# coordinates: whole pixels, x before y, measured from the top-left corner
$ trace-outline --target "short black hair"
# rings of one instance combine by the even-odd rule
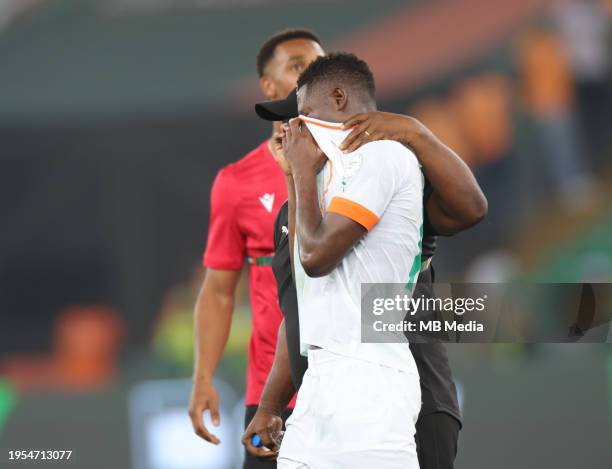
[[[268,38],[261,46],[257,55],[257,72],[261,78],[264,74],[264,69],[273,56],[276,48],[280,44],[293,39],[309,39],[320,45],[322,44],[318,36],[310,30],[302,28],[291,28],[276,33]]]
[[[366,92],[371,99],[375,99],[375,83],[373,75],[367,63],[351,53],[338,52],[319,57],[308,66],[299,77],[297,86],[299,88],[305,85],[311,85],[324,80],[334,79],[354,86],[361,90]]]

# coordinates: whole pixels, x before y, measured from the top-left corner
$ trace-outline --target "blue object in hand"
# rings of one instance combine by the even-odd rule
[[[253,434],[251,438],[251,443],[256,447],[260,447],[262,444],[261,437],[257,434]]]

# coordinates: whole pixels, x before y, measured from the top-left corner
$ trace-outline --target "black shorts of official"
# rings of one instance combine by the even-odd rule
[[[261,460],[251,455],[245,450],[245,458],[244,462],[243,469],[274,469],[277,467],[276,460]],[[245,429],[254,417],[257,410],[257,406],[252,405],[250,406],[246,406],[245,419]],[[283,421],[284,423],[291,414],[291,410],[288,409],[282,414]]]
[[[459,431],[461,426],[458,420],[450,414],[441,411],[419,416],[416,426],[416,434],[417,452],[420,469],[453,469],[457,452]]]

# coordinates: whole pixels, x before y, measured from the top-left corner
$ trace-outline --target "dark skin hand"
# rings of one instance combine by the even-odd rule
[[[292,172],[295,189],[296,221],[295,228],[298,239],[300,261],[306,273],[312,277],[324,276],[334,269],[346,254],[365,234],[366,230],[363,226],[348,218],[334,213],[327,213],[323,216],[320,209],[316,183],[316,175],[324,166],[326,158],[316,144],[308,129],[298,118],[294,118],[284,127],[285,133],[282,140],[284,153]]]
[[[273,366],[267,379],[257,412],[247,427],[241,439],[242,443],[250,454],[261,459],[274,459],[278,456],[279,447],[278,442],[274,441],[274,436],[284,428],[281,416],[282,411],[288,405],[296,391],[291,377],[284,319],[279,328],[277,344]],[[254,447],[250,439],[254,434],[258,434],[263,442],[260,447]]]
[[[239,276],[239,271],[208,269],[206,276],[195,307],[195,329],[196,351],[192,390],[189,408],[189,414],[195,433],[205,440],[216,445],[221,442],[204,424],[203,413],[209,411],[214,426],[218,426],[220,422],[219,403],[219,395],[213,384],[213,375],[226,343],[230,331],[234,301],[234,293]]]
[[[340,147],[344,152],[349,153],[370,142],[380,140],[392,140],[400,142],[413,150],[433,188],[433,192],[427,202],[426,210],[430,222],[437,232],[444,235],[451,235],[471,227],[483,219],[487,212],[488,206],[487,201],[470,169],[459,156],[443,143],[424,125],[412,117],[384,112],[369,112],[356,115],[344,122],[344,129],[354,129],[346,138]]]
[[[274,435],[283,430],[283,422],[281,417],[270,411],[259,407],[255,415],[247,427],[242,437],[241,441],[248,453],[260,459],[267,460],[272,460],[277,458],[280,447],[274,439]],[[251,439],[254,434],[258,434],[261,439],[261,446],[256,447],[252,444]]]

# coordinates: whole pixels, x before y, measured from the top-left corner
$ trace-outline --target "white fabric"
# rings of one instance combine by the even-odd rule
[[[287,459],[288,458],[283,458],[283,460],[281,461],[277,461],[277,468],[280,469],[311,469],[309,466],[300,462]]]
[[[347,254],[336,269],[326,276],[315,278],[308,277],[301,266],[298,255],[294,257],[300,326],[301,353],[306,356],[308,348],[318,347],[343,355],[361,359],[418,374],[411,352],[405,343],[361,343],[361,283],[403,283],[416,282],[420,265],[420,247],[423,209],[422,205],[423,177],[417,160],[413,153],[397,142],[381,141],[366,144],[353,153],[345,155],[337,148],[349,131],[326,128],[339,125],[303,118],[317,143],[329,160],[317,178],[321,206],[324,212],[336,196],[356,203],[374,213],[380,220]]]
[[[413,374],[357,359],[341,356],[322,349],[308,351],[309,364],[299,392],[295,409],[287,421],[285,434],[281,446],[277,464],[278,469],[306,468],[311,469],[361,469],[394,469],[399,468],[414,469],[419,468],[414,437],[416,422],[420,408],[421,396],[418,376]]]

